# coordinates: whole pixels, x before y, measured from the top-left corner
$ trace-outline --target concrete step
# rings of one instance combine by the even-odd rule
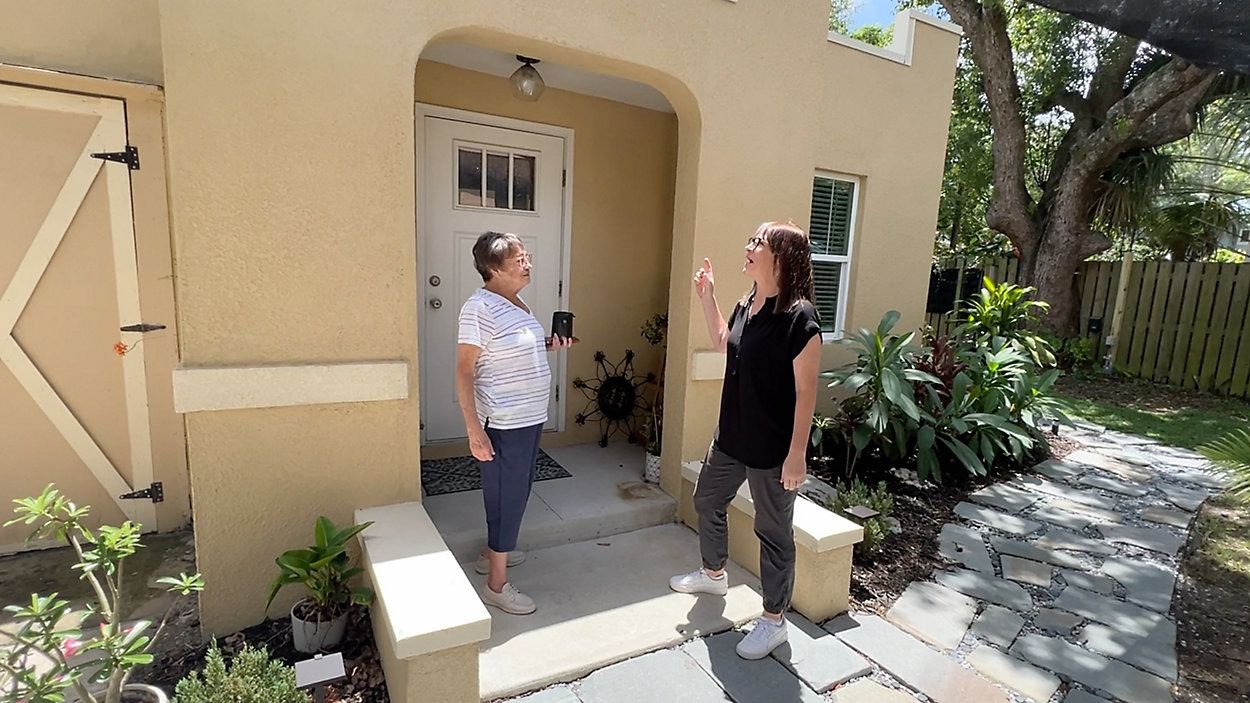
[[[492,608],[492,637],[480,646],[480,694],[483,701],[520,694],[563,681],[572,681],[602,667],[699,636],[728,630],[761,615],[762,605],[758,580],[735,564],[728,565],[730,588],[727,597],[697,596],[672,592],[667,585],[670,576],[698,568],[700,561],[697,535],[682,525],[670,524],[531,552],[526,562],[510,570],[511,583],[536,600],[538,611],[528,616],[511,616]],[[466,574],[478,589],[485,580],[466,565]]]
[[[648,527],[676,522],[676,502],[656,486],[641,482],[644,451],[637,445],[620,443],[601,448],[596,444],[543,448],[573,476],[568,478],[535,482],[522,525],[518,546],[520,550],[530,551],[624,533]],[[480,490],[426,497],[423,504],[447,546],[461,563],[474,560],[485,545],[486,525],[482,494]]]

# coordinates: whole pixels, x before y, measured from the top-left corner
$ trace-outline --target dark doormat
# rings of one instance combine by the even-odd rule
[[[452,458],[421,460],[421,479],[424,495],[429,496],[481,489],[480,469],[477,461],[472,455]],[[570,473],[540,448],[536,463],[536,481],[566,478],[572,477]]]

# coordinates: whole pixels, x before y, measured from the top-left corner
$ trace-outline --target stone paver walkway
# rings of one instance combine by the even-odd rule
[[[954,510],[957,521],[943,527],[937,548],[950,565],[925,581],[913,583],[883,617],[862,613],[845,614],[819,627],[791,613],[789,643],[759,662],[742,661],[733,650],[742,632],[728,632],[605,667],[581,680],[511,700],[526,703],[637,703],[679,701],[890,703],[1015,703],[1032,700],[1041,703],[1170,703],[1177,676],[1176,626],[1169,613],[1182,548],[1195,511],[1222,483],[1200,455],[1080,422],[1073,435],[1084,447],[1062,460],[1049,460],[1018,476],[973,493]]]

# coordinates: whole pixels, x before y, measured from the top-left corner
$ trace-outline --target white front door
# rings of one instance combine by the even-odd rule
[[[456,440],[467,436],[455,389],[455,360],[458,315],[463,302],[483,283],[473,264],[472,248],[478,236],[487,231],[516,233],[533,257],[532,282],[520,294],[548,333],[553,312],[560,309],[563,248],[564,197],[563,192],[565,141],[561,137],[471,123],[425,115],[423,150],[423,228],[419,234],[422,260],[419,303],[422,321],[420,343],[423,439],[429,442]],[[551,355],[553,390],[546,429],[556,429],[559,415],[555,389],[564,375],[557,355]]]

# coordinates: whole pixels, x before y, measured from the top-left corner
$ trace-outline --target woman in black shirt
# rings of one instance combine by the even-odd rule
[[[702,569],[671,578],[670,587],[679,592],[724,595],[728,587],[724,566],[728,558],[727,507],[744,480],[748,481],[755,509],[755,532],[760,542],[760,575],[764,593],[764,615],[737,647],[738,655],[748,659],[761,659],[787,639],[783,612],[788,608],[793,589],[795,556],[793,533],[793,511],[796,492],[806,479],[806,446],[814,409],[821,344],[819,320],[814,306],[810,244],[804,232],[793,224],[772,222],[761,225],[746,245],[743,272],[754,282],[750,290],[735,306],[728,321],[723,318],[715,298],[712,265],[707,258],[693,279],[714,347],[728,354],[717,430],[696,486],[694,501],[698,512]]]

